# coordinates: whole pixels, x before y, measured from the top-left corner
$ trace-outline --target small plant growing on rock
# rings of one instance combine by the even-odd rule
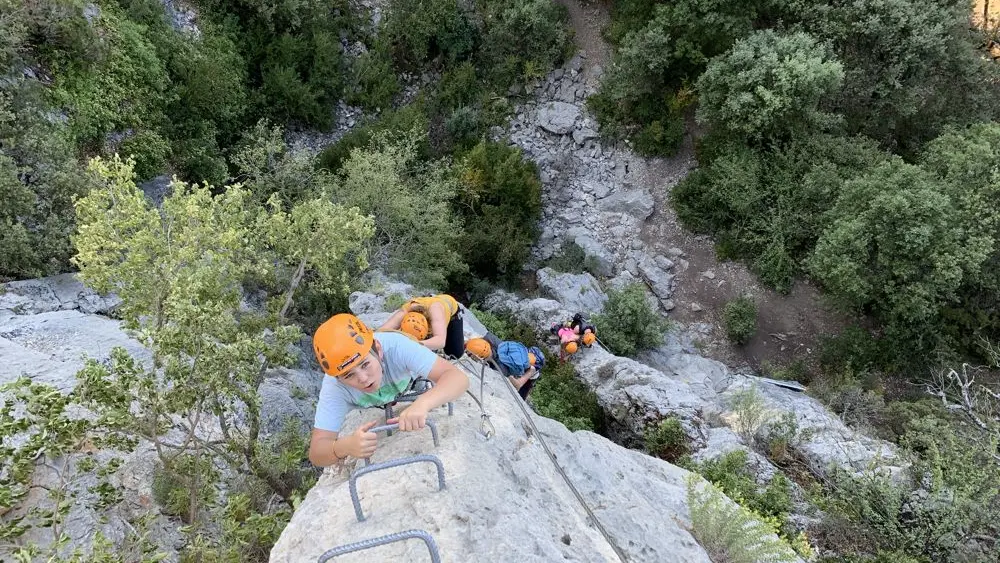
[[[733,415],[732,427],[748,445],[752,445],[758,430],[768,417],[768,410],[760,393],[754,386],[736,391],[729,399],[729,405]]]
[[[652,455],[671,462],[675,461],[689,452],[688,439],[680,420],[670,417],[662,420],[656,424],[647,428],[644,437],[647,451]]]
[[[687,497],[694,536],[709,555],[712,560],[733,563],[757,563],[763,561],[776,563],[797,561],[797,557],[792,548],[776,536],[776,530],[771,523],[758,518],[751,512],[726,498],[721,491],[695,474],[690,474],[687,480]]]
[[[727,335],[733,342],[739,345],[745,344],[755,334],[757,327],[757,309],[751,298],[744,296],[728,302],[724,308],[723,321]]]
[[[385,298],[384,305],[384,309],[387,311],[394,311],[402,306],[407,300],[403,295],[394,293],[389,295]]]

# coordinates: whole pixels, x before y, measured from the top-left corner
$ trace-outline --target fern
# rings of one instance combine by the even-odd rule
[[[777,563],[796,562],[798,558],[792,548],[777,537],[773,525],[759,519],[748,510],[730,501],[716,487],[692,473],[687,479],[687,496],[694,535],[713,561],[731,563]]]

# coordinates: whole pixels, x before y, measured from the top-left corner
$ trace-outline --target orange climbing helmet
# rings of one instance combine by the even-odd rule
[[[576,342],[567,342],[564,347],[565,351],[569,354],[575,354],[578,350],[578,346]]]
[[[465,343],[465,348],[468,353],[481,359],[486,359],[492,356],[492,348],[489,342],[482,338],[473,338]]]
[[[360,363],[372,349],[374,342],[374,336],[372,330],[353,314],[343,313],[335,315],[322,324],[316,331],[313,337],[314,350],[317,359],[325,374],[336,377],[341,377]]]
[[[429,332],[429,327],[427,319],[422,313],[411,311],[403,315],[400,326],[400,330],[414,337],[419,341],[425,340],[428,336]]]
[[[586,332],[582,337],[582,341],[585,346],[589,346],[593,345],[596,340],[596,335],[592,332]]]

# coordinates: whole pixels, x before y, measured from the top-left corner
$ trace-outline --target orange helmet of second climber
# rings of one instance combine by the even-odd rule
[[[528,362],[530,366],[534,367],[536,364],[537,359],[534,353],[530,352],[528,354]]]
[[[578,346],[576,342],[569,342],[565,344],[564,348],[567,353],[571,354],[575,354],[578,350]]]
[[[374,343],[374,336],[372,330],[365,325],[362,321],[352,314],[345,313],[335,315],[322,324],[316,331],[313,337],[314,350],[317,360],[325,373],[330,376],[341,377],[363,361],[370,351]]]
[[[596,340],[596,335],[592,332],[586,332],[582,337],[583,344],[586,346],[591,346]]]
[[[429,332],[429,327],[427,319],[422,313],[412,311],[405,314],[401,321],[400,330],[414,337],[419,341],[425,340],[428,336]]]
[[[468,353],[481,359],[489,358],[492,354],[492,348],[488,341],[482,338],[473,338],[465,343],[465,348]]]

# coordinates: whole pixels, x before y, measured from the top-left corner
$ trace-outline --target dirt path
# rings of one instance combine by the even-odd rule
[[[561,5],[565,6],[569,12],[570,22],[574,32],[574,40],[579,50],[586,55],[583,72],[586,81],[596,86],[596,82],[600,77],[601,72],[611,60],[611,47],[601,35],[601,30],[610,22],[610,0],[555,0]]]
[[[676,287],[673,297],[675,307],[668,316],[681,324],[704,323],[712,325],[711,340],[701,343],[701,352],[735,367],[760,368],[762,364],[785,367],[798,360],[812,365],[817,355],[817,345],[821,336],[837,334],[848,320],[825,305],[818,290],[807,282],[797,282],[787,296],[763,287],[743,263],[718,261],[711,237],[693,234],[681,226],[669,201],[669,193],[696,165],[692,137],[688,135],[681,150],[669,159],[633,159],[633,183],[648,190],[655,198],[655,212],[646,222],[640,236],[654,254],[663,254],[675,262]],[[568,9],[578,48],[586,53],[584,76],[595,88],[603,69],[610,63],[612,51],[600,32],[610,19],[610,3],[606,0],[556,0]],[[722,313],[726,302],[742,295],[751,295],[758,307],[758,332],[743,348],[729,344],[722,327]],[[691,119],[687,130],[697,131],[696,123]]]

